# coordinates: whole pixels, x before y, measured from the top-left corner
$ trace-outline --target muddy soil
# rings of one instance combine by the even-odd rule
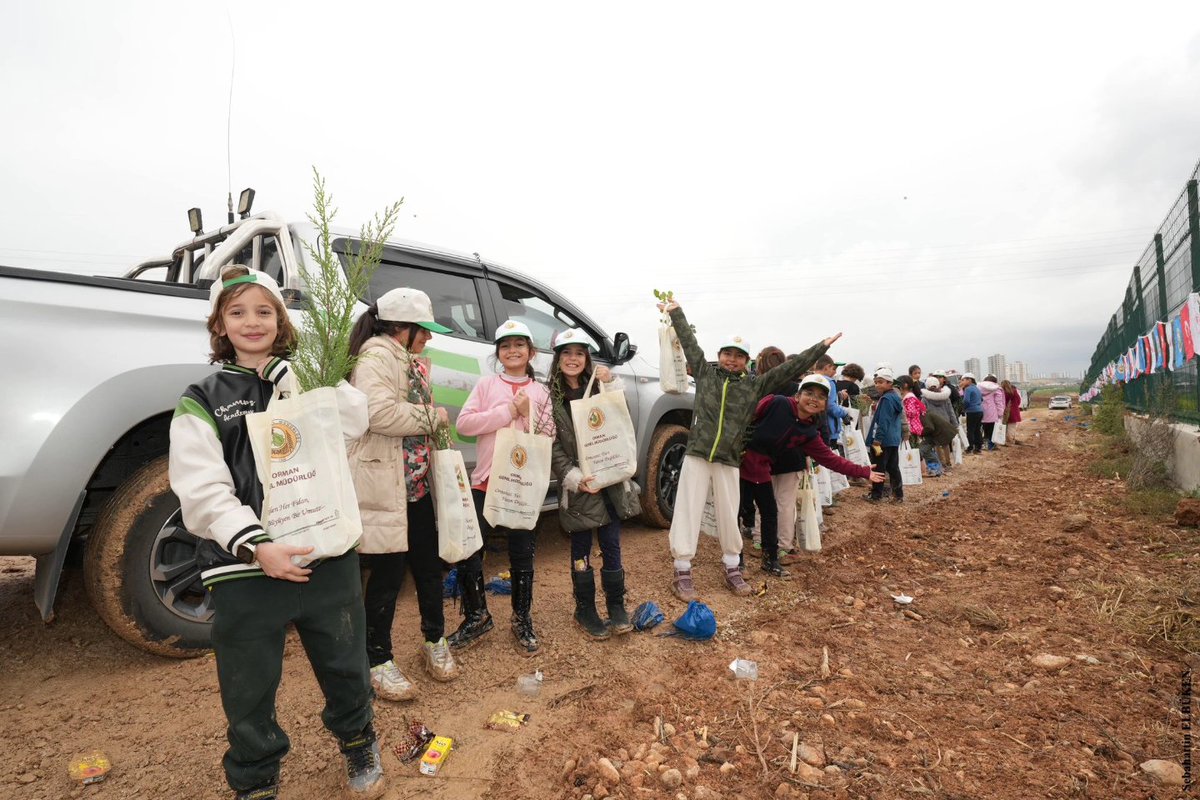
[[[952,475],[910,488],[904,505],[869,506],[855,487],[837,496],[822,552],[794,566],[791,580],[766,579],[753,565],[748,573],[761,596],[737,599],[722,588],[716,541],[704,539],[696,565],[696,587],[719,621],[717,639],[701,644],[663,635],[684,609],[669,593],[670,563],[664,531],[630,526],[623,537],[632,606],[649,598],[661,605],[669,621],[657,630],[599,643],[587,642],[572,623],[567,541],[552,531],[539,541],[534,617],[544,648],[538,658],[521,658],[510,645],[508,598],[490,599],[498,625],[487,641],[461,656],[462,678],[438,685],[419,672],[416,603],[406,593],[394,634],[401,667],[420,684],[421,696],[409,705],[376,704],[389,782],[388,798],[653,798],[1170,797],[1182,790],[1158,785],[1137,766],[1149,758],[1182,761],[1181,653],[1140,636],[1105,610],[1106,588],[1123,575],[1158,576],[1195,568],[1200,536],[1164,521],[1129,516],[1121,507],[1122,483],[1091,477],[1085,469],[1098,436],[1040,408],[1020,427],[1024,444],[971,458]],[[141,653],[109,632],[88,607],[80,575],[68,574],[54,625],[42,625],[32,603],[32,560],[0,558],[0,749],[0,798],[227,797],[220,766],[225,730],[211,655],[178,662]],[[343,783],[341,758],[320,724],[321,696],[295,636],[289,640],[278,714],[293,743],[283,769],[283,797],[338,797]],[[409,718],[456,739],[456,749],[438,777],[425,777],[391,753]],[[102,749],[114,764],[107,782],[84,788],[71,783],[66,769],[73,756]],[[502,709],[531,713],[529,724],[513,734],[484,729],[488,714]],[[737,656],[758,661],[758,681],[733,681],[727,666]],[[540,697],[517,694],[516,678],[536,668],[546,675]],[[488,554],[489,575],[507,567],[504,555]],[[907,607],[892,601],[899,593],[915,598]],[[448,623],[457,624],[457,612],[447,600]]]

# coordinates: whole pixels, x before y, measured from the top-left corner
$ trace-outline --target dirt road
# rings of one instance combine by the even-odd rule
[[[1176,796],[1137,768],[1147,758],[1182,760],[1180,654],[1136,635],[1118,611],[1121,581],[1168,576],[1196,568],[1197,534],[1124,512],[1121,483],[1090,477],[1085,467],[1095,435],[1040,409],[1021,429],[1027,445],[971,458],[954,475],[913,488],[905,505],[869,506],[854,488],[838,496],[823,552],[794,567],[792,580],[769,580],[763,596],[739,600],[720,588],[718,552],[706,539],[697,562],[697,588],[720,622],[716,641],[697,643],[642,633],[603,643],[588,643],[572,625],[566,541],[555,534],[540,540],[534,616],[544,643],[541,657],[525,660],[510,647],[507,597],[490,600],[498,627],[487,641],[462,656],[463,678],[446,686],[418,675],[416,606],[410,594],[399,611],[396,640],[403,668],[420,681],[421,698],[406,706],[377,703],[377,726],[388,752],[389,798],[664,798],[1121,797]],[[108,632],[87,607],[79,576],[69,576],[57,623],[43,627],[33,607],[31,561],[0,558],[0,696],[1,798],[225,798],[220,762],[225,733],[211,657],[175,662],[142,654]],[[319,721],[320,695],[295,637],[289,643],[278,714],[293,743],[284,765],[283,797],[340,797],[341,760]],[[683,609],[666,591],[671,571],[664,532],[632,527],[623,542],[633,604],[653,598],[673,620]],[[408,717],[456,739],[457,749],[438,778],[423,777],[389,753]],[[115,766],[107,782],[86,789],[72,785],[66,771],[72,756],[96,749],[106,752]],[[531,722],[516,734],[484,730],[486,717],[501,708],[532,713]],[[533,700],[515,693],[516,677],[536,667],[546,674],[541,696]],[[732,681],[727,666],[735,656],[758,661],[758,681]],[[916,599],[906,608],[891,599],[901,592]],[[507,566],[489,553],[489,575]],[[801,765],[789,770],[794,742]]]

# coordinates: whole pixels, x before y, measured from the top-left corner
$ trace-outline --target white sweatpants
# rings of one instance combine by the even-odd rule
[[[772,475],[772,485],[777,504],[778,532],[778,546],[780,551],[790,551],[795,549],[795,524],[797,512],[796,498],[800,476],[799,472]]]
[[[682,463],[669,538],[673,558],[677,561],[690,563],[696,554],[702,517],[710,483],[713,489],[719,539],[725,556],[737,556],[741,553],[742,541],[737,520],[737,513],[740,501],[739,470],[736,466],[710,462],[694,455],[686,455]]]

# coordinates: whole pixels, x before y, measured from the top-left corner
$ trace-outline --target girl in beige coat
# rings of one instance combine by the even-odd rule
[[[369,430],[348,450],[363,526],[359,552],[363,572],[368,654],[372,683],[378,696],[390,700],[413,700],[416,688],[398,669],[392,654],[391,634],[396,604],[406,568],[413,572],[424,639],[422,654],[427,672],[439,682],[455,679],[458,670],[444,636],[442,572],[429,476],[431,449],[428,435],[449,422],[445,409],[432,405],[427,359],[418,357],[434,332],[446,333],[451,330],[435,323],[429,296],[415,289],[401,288],[387,292],[359,318],[351,337],[351,354],[359,356],[350,381],[368,397]]]

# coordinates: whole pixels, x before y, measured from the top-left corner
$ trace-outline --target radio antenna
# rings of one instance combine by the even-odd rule
[[[232,102],[236,64],[236,43],[231,15],[227,4],[226,11],[231,43],[231,67],[227,113],[227,223],[232,224],[235,220],[232,196],[231,163],[231,130]]]

